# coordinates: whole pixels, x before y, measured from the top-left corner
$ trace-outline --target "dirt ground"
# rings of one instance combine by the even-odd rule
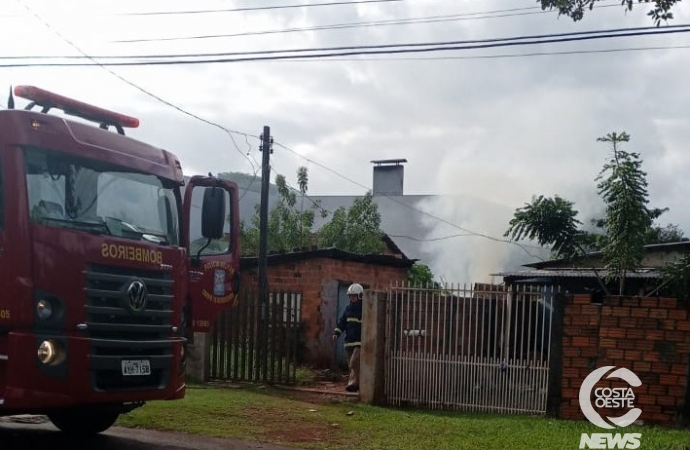
[[[286,415],[280,410],[273,411],[258,407],[245,409],[243,415],[266,430],[266,441],[290,445],[307,442],[312,443],[333,443],[338,442],[337,432],[340,425],[323,420],[314,420],[306,421],[298,416],[291,417]],[[359,401],[359,393],[346,392],[347,378],[339,376],[324,376],[320,374],[316,380],[307,385],[295,386],[273,386],[284,391],[290,398],[314,405],[314,410],[318,411],[318,405],[336,402],[351,402],[355,403]],[[212,382],[208,384],[222,386],[229,384],[221,382]],[[345,416],[342,420],[348,420]]]
[[[137,430],[115,427],[95,439],[99,444],[92,448],[143,450],[165,448],[204,450],[258,449],[269,450],[285,450],[301,443],[337,443],[339,424],[317,419],[305,421],[297,415],[292,417],[279,410],[273,411],[258,407],[246,409],[243,414],[254,423],[260,425],[266,430],[262,442],[249,442],[230,439],[222,439],[150,430]],[[68,438],[57,432],[45,416],[27,416],[0,417],[0,441],[10,444],[1,446],[3,450],[17,450],[25,448],[24,444],[28,442],[37,443],[36,447],[44,446],[43,442],[51,442],[56,439],[65,441],[65,448],[74,448]],[[317,380],[305,386],[288,386],[282,387],[289,397],[314,405],[314,409],[318,410],[318,405],[334,402],[357,402],[359,398],[358,394],[345,391],[346,380]],[[220,385],[225,383],[209,383]]]
[[[348,392],[345,389],[347,382],[346,380],[340,381],[330,381],[318,380],[308,385],[287,388],[290,390],[305,396],[305,398],[313,398],[316,400],[328,401],[340,398],[355,401],[359,398],[359,394]]]
[[[273,410],[262,407],[246,408],[241,412],[244,417],[265,430],[263,441],[291,446],[306,442],[314,444],[323,443],[338,443],[338,432],[339,424],[318,419],[318,413],[314,415],[314,420],[305,420],[299,415],[286,415],[284,410],[278,409]],[[345,391],[347,381],[339,381],[317,380],[308,385],[300,386],[273,386],[284,391],[285,395],[292,399],[313,405],[313,411],[318,411],[320,405],[335,402],[359,402],[359,394]],[[210,385],[224,386],[230,384],[221,382],[211,382]]]
[[[293,393],[295,397],[298,397],[302,400],[317,403],[329,402],[343,400],[356,402],[359,398],[359,393],[355,392],[347,392],[345,389],[347,385],[347,375],[337,374],[333,374],[327,371],[317,373],[316,379],[307,385],[275,386]],[[212,380],[209,385],[223,386],[228,383],[220,381],[216,382]]]
[[[291,447],[303,443],[337,443],[340,423],[332,423],[324,419],[319,419],[316,412],[313,420],[305,420],[298,415],[291,417],[280,410],[272,411],[261,408],[249,408],[242,413],[255,424],[262,425],[265,430],[263,442],[248,442],[229,439],[219,439],[175,433],[160,432],[153,430],[134,430],[115,427],[95,439],[99,444],[93,448],[112,449],[149,449],[170,448],[204,450],[227,449],[245,449],[288,450],[279,444]],[[45,416],[24,415],[0,418],[0,441],[4,442],[2,450],[22,449],[27,442],[35,443],[37,447],[43,447],[42,441],[64,440],[67,448],[73,447],[68,438],[57,432]],[[347,378],[340,376],[324,376],[320,374],[315,381],[307,385],[281,387],[290,398],[314,405],[314,412],[319,409],[318,405],[336,402],[359,402],[359,394],[346,392]],[[222,385],[227,383],[209,383],[213,385]],[[344,414],[342,420],[349,420]]]

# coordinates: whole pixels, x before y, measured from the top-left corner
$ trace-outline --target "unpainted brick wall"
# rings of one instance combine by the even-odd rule
[[[392,283],[399,283],[407,279],[407,269],[403,267],[370,264],[353,261],[325,258],[313,258],[282,264],[269,265],[267,277],[270,291],[291,291],[302,292],[302,320],[305,327],[305,340],[308,355],[303,356],[305,360],[317,366],[328,366],[333,355],[331,342],[327,342],[332,334],[325,328],[328,321],[322,316],[325,309],[329,314],[337,309],[337,288],[333,296],[332,281],[336,281],[346,284],[357,282],[369,289],[385,289]],[[244,287],[258,290],[258,273],[256,269],[242,271],[240,284]],[[335,306],[326,307],[327,302],[335,302]]]
[[[688,381],[690,350],[690,323],[687,303],[671,298],[606,297],[602,305],[590,304],[590,295],[575,295],[570,297],[565,309],[563,320],[562,398],[560,418],[584,420],[579,403],[579,390],[585,377],[594,369],[605,366],[625,367],[631,370],[640,378],[642,386],[633,388],[635,398],[634,405],[642,410],[641,420],[647,423],[671,425],[678,420],[684,410]],[[598,383],[595,387],[629,387],[626,382],[605,380]],[[615,411],[607,409],[607,416],[619,415]]]

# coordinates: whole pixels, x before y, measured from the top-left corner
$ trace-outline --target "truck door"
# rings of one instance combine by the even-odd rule
[[[0,156],[0,285],[5,286],[11,286],[11,281],[8,276],[9,274],[8,266],[9,262],[5,250],[5,228],[4,223],[5,211],[3,173],[3,167],[1,155]],[[11,295],[0,295],[0,331],[3,327],[3,324],[8,323],[11,318],[11,309],[9,304],[11,300]],[[1,358],[6,355],[0,355]]]
[[[233,306],[237,300],[236,296],[239,283],[239,221],[237,187],[235,183],[210,177],[200,177],[196,176],[191,178],[184,194],[184,216],[187,220],[187,246],[189,254],[189,298],[187,317],[191,320],[192,329],[196,332],[206,332],[210,330],[220,312],[225,308]],[[222,225],[218,225],[217,218],[222,215]],[[212,230],[216,221],[215,234]]]

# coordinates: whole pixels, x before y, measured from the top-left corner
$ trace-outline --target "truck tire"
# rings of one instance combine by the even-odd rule
[[[106,430],[114,424],[120,413],[112,412],[67,412],[47,415],[51,422],[60,430],[64,433],[72,436],[87,437],[97,434]]]

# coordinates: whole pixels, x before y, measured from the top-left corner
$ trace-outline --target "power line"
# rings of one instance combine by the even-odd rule
[[[407,0],[361,0],[359,1],[345,1],[324,3],[298,4],[257,7],[250,7],[226,9],[189,10],[185,11],[161,11],[134,13],[122,13],[116,15],[127,16],[149,16],[172,15],[201,14],[221,13],[240,12],[274,10],[299,8],[320,7],[364,4],[379,3],[390,3],[406,1]]]
[[[251,149],[248,140],[249,137],[258,137],[226,128],[221,125],[203,118],[180,107],[156,95],[132,82],[101,64],[86,53],[74,43],[52,27],[49,23],[44,20],[30,8],[20,0],[17,0],[23,7],[41,23],[61,39],[87,58],[91,60],[97,65],[125,83],[133,87],[143,93],[184,114],[210,125],[218,128],[225,132],[230,138],[236,150],[249,161],[255,176],[258,170],[254,165],[249,157],[242,152],[235,140],[233,134],[241,135],[245,137],[247,143]],[[242,195],[246,195],[246,190],[251,186],[251,182]]]
[[[201,35],[157,38],[146,38],[119,40],[111,42],[122,43],[161,42],[169,41],[231,38],[238,37],[313,31],[325,31],[355,28],[363,28],[385,26],[412,25],[420,24],[476,20],[500,18],[557,13],[552,10],[543,10],[539,7],[516,8],[469,13],[430,16],[404,19],[393,19],[377,21],[367,21],[304,27],[289,28],[226,34]],[[598,5],[597,8],[619,7],[618,3],[613,5]],[[601,0],[605,1],[618,1],[616,0]]]
[[[236,148],[250,163],[254,169],[253,165],[250,159],[241,152],[230,131],[220,125],[202,118],[179,107],[153,94],[114,72],[104,67],[84,52],[75,44],[52,27],[29,8],[18,0],[25,8],[54,33],[86,57],[93,60],[96,64],[102,67],[110,73],[133,87],[150,96],[177,110],[206,123],[217,127],[227,132]],[[529,253],[523,245],[515,242],[497,238],[481,233],[475,232],[455,224],[439,217],[418,209],[399,200],[393,197],[387,196],[383,196],[414,211],[428,216],[472,235],[485,238],[494,241],[512,244],[517,246],[530,256],[537,258],[538,257]],[[274,144],[289,151],[290,152],[351,182],[370,191],[368,187],[348,178],[334,170],[329,168],[322,164],[303,156],[282,144],[275,142]],[[244,196],[256,177],[256,169],[252,182],[245,189]],[[231,131],[247,137],[252,136],[245,133]]]
[[[135,88],[177,110],[197,119],[226,131],[231,138],[238,152],[244,155],[254,168],[251,160],[241,152],[230,131],[220,125],[202,118],[186,111],[179,107],[155,95],[133,83],[116,73],[104,67],[108,72]],[[405,203],[391,197],[384,196],[394,201],[413,210],[428,216],[434,218],[470,234],[501,242],[507,242],[516,245],[521,248],[529,255],[533,257],[523,246],[514,242],[504,240],[500,240],[484,234],[471,231],[438,217],[417,209]],[[75,44],[53,28],[30,9],[28,6],[24,5],[27,10],[59,37],[86,57],[92,60],[100,66],[100,64],[84,52]],[[349,181],[370,190],[366,186],[362,185],[315,161],[301,155],[284,145],[279,143],[274,143],[277,145],[300,157],[301,157],[312,163],[324,168]],[[244,197],[255,180],[257,171],[255,169],[253,179],[249,184],[240,198]],[[306,197],[316,206],[323,211],[329,211],[322,207],[315,201],[307,196]],[[244,133],[239,133],[247,138],[251,135]],[[295,189],[287,185],[291,189]]]
[[[541,259],[540,257],[532,254],[527,250],[525,245],[509,240],[497,238],[486,234],[473,231],[455,224],[447,220],[417,208],[402,201],[398,198],[386,195],[379,195],[401,205],[411,210],[434,219],[473,236],[480,237],[493,241],[502,243],[506,243],[517,246],[529,256],[534,258]],[[335,170],[328,167],[321,163],[300,154],[286,146],[278,142],[274,142],[274,145],[280,147],[301,158],[336,175],[341,178],[370,192],[371,188],[356,181],[351,179]]]
[[[522,41],[533,42],[534,40],[549,39],[545,42],[563,42],[558,39],[572,37],[593,39],[615,37],[621,36],[625,37],[652,34],[664,34],[671,33],[677,30],[686,31],[690,24],[668,26],[661,29],[657,27],[639,27],[598,30],[550,34],[516,36],[500,38],[477,39],[473,40],[438,41],[419,43],[403,43],[345,46],[266,50],[212,54],[207,56],[227,56],[261,55],[283,53],[328,52],[358,50],[383,49],[396,49],[400,47],[408,47],[415,48],[420,47],[466,45],[477,45],[477,48],[483,48],[481,44],[494,44],[518,42]],[[158,55],[150,58],[162,57]],[[197,56],[206,56],[202,53]]]
[[[467,231],[465,232],[437,238],[418,238],[406,235],[386,234],[392,238],[403,238],[419,242],[433,242],[446,240],[458,237],[479,237],[486,238],[503,243],[510,243],[518,246],[530,256],[542,260],[544,259],[528,252],[524,247],[529,247],[537,249],[541,249],[541,247],[523,244],[519,244],[513,241],[493,238],[486,235],[468,230],[437,217],[426,213],[405,203],[391,197],[382,194],[381,196],[397,202],[419,213],[427,215],[437,220],[441,220],[454,227]],[[274,142],[274,144],[310,162],[330,171],[335,174],[340,176],[346,180],[368,190],[371,190],[367,187],[342,175],[336,171],[299,154],[282,144]],[[313,209],[332,215],[335,212],[324,207],[316,200],[306,194],[301,194],[300,190],[290,185],[286,180],[286,186],[296,194],[299,194],[313,205]],[[271,164],[271,171],[277,175],[281,175],[286,179],[286,177],[276,170],[274,164]]]
[[[630,47],[609,49],[585,50],[559,51],[520,53],[485,55],[457,56],[419,57],[383,58],[329,58],[328,61],[339,62],[373,62],[396,61],[434,61],[457,60],[496,59],[544,56],[576,55],[585,54],[596,54],[619,53],[626,52],[670,50],[689,49],[690,45],[671,45],[667,46]],[[322,62],[317,60],[291,60],[295,62]]]
[[[418,242],[429,242],[440,241],[458,237],[464,237],[473,236],[473,234],[467,233],[458,233],[460,234],[455,234],[447,236],[436,238],[429,238],[423,239],[410,236],[406,235],[389,235],[389,237],[398,238],[402,238],[412,240]]]
[[[217,127],[227,132],[231,138],[236,149],[253,165],[251,160],[245,155],[240,150],[231,133],[241,134],[246,138],[255,136],[228,129],[220,125],[202,118],[183,109],[157,96],[133,83],[116,73],[106,68],[93,57],[84,52],[75,44],[53,28],[36,14],[27,6],[22,5],[51,31],[52,31],[60,38],[70,45],[87,58],[96,63],[90,65],[97,65],[103,68],[124,82],[146,94],[181,112],[206,123]],[[494,241],[512,244],[517,246],[527,253],[529,256],[536,257],[528,252],[522,245],[515,242],[496,238],[485,234],[472,231],[454,224],[444,219],[413,207],[395,198],[388,196],[383,196],[389,199],[417,212],[423,214],[466,232],[470,235],[481,237]],[[280,143],[275,144],[312,163],[330,171],[335,174],[347,180],[368,190],[369,188],[348,178],[333,170],[315,161],[301,155]],[[244,196],[256,177],[256,170],[252,181],[245,190]],[[318,204],[312,200],[315,206]]]
[[[401,47],[408,47],[415,48],[420,47],[470,45],[474,48],[486,48],[482,44],[497,44],[527,41],[527,43],[541,43],[543,39],[545,43],[556,42],[562,42],[558,39],[571,37],[594,38],[623,37],[652,34],[664,34],[675,31],[680,32],[688,31],[690,24],[668,26],[662,29],[655,27],[639,27],[596,30],[551,34],[512,36],[508,37],[466,40],[442,41],[436,41],[417,43],[402,43],[367,45],[281,49],[211,53],[157,54],[133,55],[76,55],[54,56],[47,55],[29,56],[14,56],[0,57],[0,59],[94,59],[154,59],[177,58],[203,58],[233,56],[245,56],[318,52],[335,52],[355,50],[384,49],[397,49]]]
[[[586,50],[539,52],[508,54],[484,55],[459,56],[422,57],[416,58],[412,57],[406,58],[368,58],[364,59],[360,58],[329,58],[328,61],[343,61],[358,62],[381,61],[432,61],[455,60],[490,59],[517,58],[523,57],[546,56],[573,55],[583,54],[614,53],[634,51],[663,50],[690,49],[690,45],[679,45],[677,46],[663,46],[633,47],[610,49]],[[315,60],[301,62],[320,62]]]
[[[551,14],[557,12],[551,9],[545,10],[538,6],[466,13],[452,14],[407,18],[403,19],[393,19],[374,21],[365,21],[314,26],[244,32],[240,33],[205,35],[183,36],[156,38],[147,38],[129,39],[110,41],[116,43],[132,43],[206,39],[225,38],[298,32],[311,31],[323,31],[353,28],[406,25],[474,20],[511,17],[542,14]],[[597,5],[596,8],[620,7],[617,3],[610,5]],[[599,0],[603,2],[618,2],[618,0]],[[185,12],[174,12],[179,15]],[[295,5],[299,6],[310,6],[308,5]],[[10,17],[1,15],[0,17]],[[14,16],[21,17],[19,14]]]
[[[387,20],[354,22],[306,27],[289,28],[270,30],[255,31],[227,34],[201,35],[174,37],[130,39],[111,41],[117,43],[133,43],[209,39],[276,34],[312,31],[323,31],[384,26],[411,25],[419,24],[499,18],[555,13],[552,11],[544,11],[539,7],[526,7],[482,12],[431,16],[403,19],[391,19]],[[540,11],[510,13],[517,11],[536,10]],[[599,7],[618,7],[618,5],[605,5]]]
[[[589,32],[595,34],[587,35],[580,33],[570,33],[562,35],[542,35],[539,39],[525,40],[533,38],[528,36],[511,38],[483,40],[488,43],[482,44],[480,40],[470,45],[452,45],[456,42],[475,42],[467,41],[439,42],[435,43],[389,44],[378,46],[354,46],[352,51],[341,51],[318,53],[275,55],[277,53],[313,52],[321,49],[296,49],[247,52],[234,52],[235,55],[250,55],[247,57],[181,60],[177,59],[145,61],[104,62],[96,61],[94,57],[85,56],[94,63],[20,63],[0,64],[0,68],[25,67],[87,67],[96,65],[101,66],[135,66],[180,65],[245,62],[291,60],[304,60],[346,56],[371,55],[382,55],[482,49],[491,48],[583,41],[627,37],[670,34],[690,32],[690,25],[682,25],[661,29],[650,27],[644,27],[641,31],[599,34],[599,31]],[[412,48],[394,48],[396,47],[414,47]],[[194,55],[189,55],[185,57],[194,57]]]

